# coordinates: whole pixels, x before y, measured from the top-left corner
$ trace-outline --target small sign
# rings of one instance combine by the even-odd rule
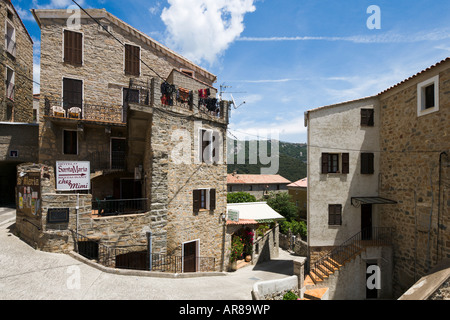
[[[10,153],[10,157],[13,158],[17,158],[19,154],[20,153],[16,150],[11,150]]]
[[[41,203],[41,196],[40,191],[41,185],[40,172],[27,172],[25,173],[18,174],[17,179],[17,212],[20,213],[25,214],[31,217],[40,215]]]
[[[229,209],[228,212],[228,221],[239,222],[239,211],[237,210]]]
[[[56,164],[56,189],[59,191],[67,191],[86,190],[90,189],[90,161],[57,161]]]
[[[48,211],[47,218],[47,222],[50,223],[68,223],[69,221],[69,208],[49,208]]]

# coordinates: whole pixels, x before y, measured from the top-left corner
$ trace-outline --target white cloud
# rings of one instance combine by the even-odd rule
[[[320,36],[307,36],[285,37],[241,37],[235,40],[240,41],[261,42],[284,41],[343,41],[357,43],[409,43],[423,41],[436,41],[450,39],[450,34],[449,30],[439,29],[431,30],[431,31],[408,35],[403,35],[390,32],[378,35],[361,35],[340,37]]]
[[[155,5],[149,8],[149,12],[153,15],[156,15],[160,9],[161,4],[158,0]]]
[[[226,51],[230,44],[238,38],[244,30],[244,17],[246,13],[255,11],[254,0],[168,0],[170,7],[164,8],[161,17],[167,28],[168,36],[168,41],[167,45],[180,52],[189,59],[197,63],[206,62],[213,64],[220,55]]]

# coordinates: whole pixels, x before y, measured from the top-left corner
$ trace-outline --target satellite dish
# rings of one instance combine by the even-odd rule
[[[242,104],[238,105],[237,105],[234,98],[232,94],[230,94],[231,96],[232,102],[234,106],[234,109],[236,109],[240,107],[241,106],[246,103],[245,100]]]

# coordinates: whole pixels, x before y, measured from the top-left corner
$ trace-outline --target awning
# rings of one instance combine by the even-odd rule
[[[397,202],[393,200],[388,199],[381,197],[352,197],[351,199],[351,203],[354,207],[355,206],[362,204],[397,204]]]
[[[285,219],[285,218],[274,210],[265,202],[250,202],[248,203],[237,203],[227,204],[227,224],[253,224],[275,222],[273,221]]]

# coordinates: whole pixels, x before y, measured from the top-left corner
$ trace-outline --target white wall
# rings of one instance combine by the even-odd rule
[[[361,209],[351,206],[351,197],[358,196],[378,196],[379,158],[379,104],[376,96],[346,103],[324,107],[309,111],[307,115],[308,135],[308,199],[307,203],[308,209],[308,242],[310,247],[338,245],[357,233],[361,230]],[[349,174],[336,173],[321,174],[321,157],[323,152],[328,153],[349,153]],[[374,153],[374,173],[369,175],[360,175],[360,157],[361,151]],[[342,226],[328,226],[328,204],[342,204]],[[361,127],[361,108],[374,108],[374,127]],[[372,225],[377,226],[377,206],[373,205]]]

